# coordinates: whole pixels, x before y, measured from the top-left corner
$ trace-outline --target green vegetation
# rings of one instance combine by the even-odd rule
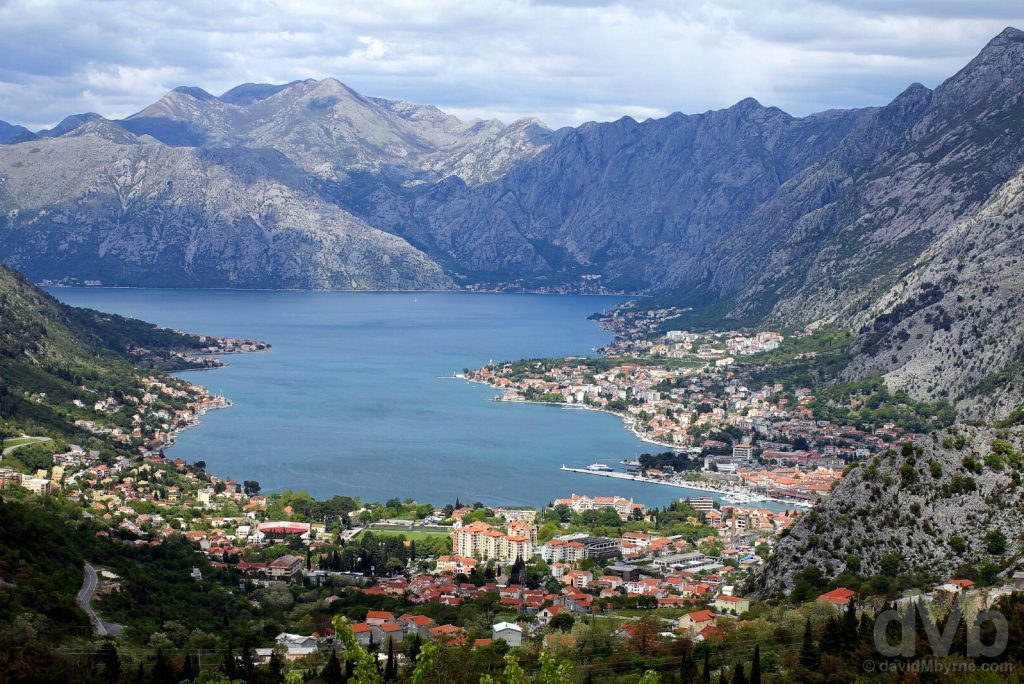
[[[203,345],[199,337],[162,329],[140,321],[67,306],[31,285],[18,274],[0,265],[0,395],[0,440],[22,434],[62,438],[96,449],[111,451],[111,444],[74,425],[75,420],[95,420],[98,424],[131,430],[131,411],[98,412],[92,408],[97,399],[112,398],[120,404],[143,395],[141,376],[153,370],[188,367],[188,363],[171,353],[176,349],[195,349]],[[163,396],[160,401],[169,409],[183,408],[186,400]],[[167,378],[168,385],[184,387],[185,383]],[[141,345],[146,345],[146,354],[135,353]]]
[[[818,419],[829,420],[841,424],[848,423],[863,428],[876,428],[886,423],[892,423],[901,430],[923,433],[947,427],[955,421],[955,410],[946,402],[929,403],[916,401],[903,391],[890,392],[881,377],[846,383],[820,389],[809,406]]]
[[[825,328],[808,335],[788,334],[777,350],[739,358],[736,363],[750,372],[752,382],[756,385],[780,383],[789,388],[805,386],[813,388],[823,386],[835,380],[851,359],[849,347],[853,337],[848,331],[836,328]]]

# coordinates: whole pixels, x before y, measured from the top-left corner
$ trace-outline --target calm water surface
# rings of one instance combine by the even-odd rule
[[[235,406],[206,414],[200,426],[182,434],[168,453],[173,457],[206,461],[210,471],[236,479],[258,479],[266,492],[301,488],[320,498],[342,493],[374,502],[395,496],[440,504],[452,501],[540,505],[574,492],[596,495],[620,494],[650,505],[664,505],[686,491],[561,472],[559,465],[584,466],[597,461],[609,463],[657,448],[635,439],[613,415],[539,405],[510,405],[492,401],[496,390],[443,376],[495,360],[588,354],[611,337],[586,317],[615,303],[615,298],[601,297],[447,293],[354,293],[55,288],[49,291],[66,303],[138,317],[161,325],[222,336],[263,339],[274,345],[271,352],[227,356],[228,368],[181,375],[229,397]]]

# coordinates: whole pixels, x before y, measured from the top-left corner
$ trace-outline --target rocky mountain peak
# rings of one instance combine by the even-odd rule
[[[169,94],[171,93],[188,96],[194,99],[202,101],[217,101],[220,99],[201,88],[193,86],[180,86],[173,89]]]
[[[236,86],[223,93],[218,99],[226,103],[242,106],[246,106],[265,99],[293,86],[303,83],[303,81],[293,81],[289,83],[277,85],[273,84],[265,84],[247,83]]]
[[[42,137],[56,137],[64,135],[89,122],[104,118],[100,115],[92,112],[77,114],[71,115],[62,120],[58,125],[51,129],[40,131],[36,134]]]
[[[935,91],[938,98],[948,106],[959,107],[1002,98],[1021,91],[1024,87],[1024,31],[1008,27],[993,39],[962,69],[939,86]]]

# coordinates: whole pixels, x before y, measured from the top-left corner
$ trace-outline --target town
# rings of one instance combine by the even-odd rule
[[[925,439],[920,422],[909,418],[911,409],[901,397],[890,397],[882,386],[870,385],[826,391],[822,397],[805,384],[762,372],[759,361],[774,354],[790,362],[810,363],[820,354],[815,348],[822,336],[799,330],[786,348],[786,337],[779,332],[738,333],[698,333],[671,331],[656,339],[620,337],[609,348],[618,355],[597,358],[543,359],[494,364],[464,374],[470,381],[483,382],[501,391],[498,401],[551,403],[565,407],[611,412],[622,417],[625,426],[643,440],[672,451],[646,462],[624,460],[619,470],[603,464],[565,470],[708,491],[729,495],[737,502],[770,501],[806,507],[832,490],[848,465],[884,452],[894,444],[918,443]],[[845,404],[860,406],[885,402],[900,405],[892,411],[850,411]]]

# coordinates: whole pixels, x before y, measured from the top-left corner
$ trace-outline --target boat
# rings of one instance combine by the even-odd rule
[[[607,465],[599,463],[595,463],[587,466],[586,470],[594,472],[611,472],[614,470]]]

